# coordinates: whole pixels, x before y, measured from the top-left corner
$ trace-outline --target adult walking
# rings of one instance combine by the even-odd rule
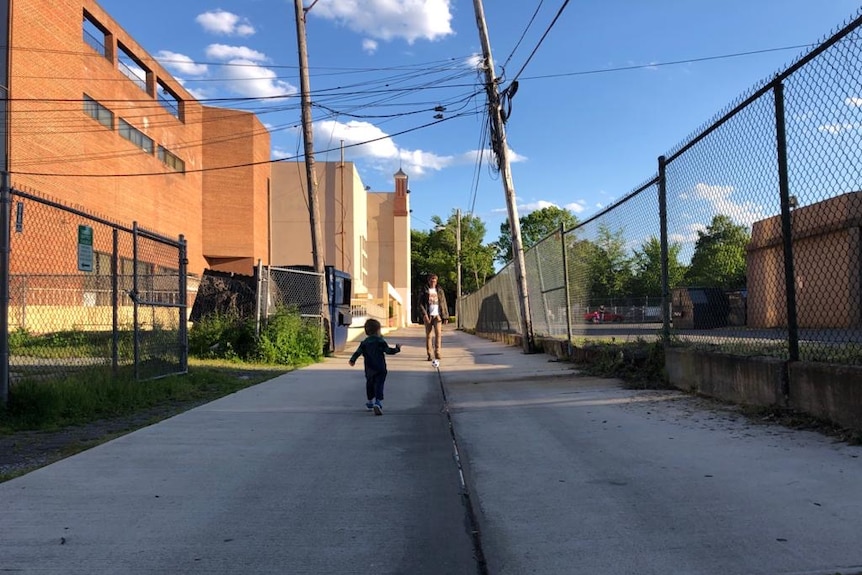
[[[438,276],[434,273],[428,276],[426,287],[424,286],[419,298],[419,307],[423,323],[425,327],[427,360],[431,361],[432,357],[437,360],[441,359],[442,337],[442,324],[448,322],[449,318],[448,308],[443,290],[437,287]]]

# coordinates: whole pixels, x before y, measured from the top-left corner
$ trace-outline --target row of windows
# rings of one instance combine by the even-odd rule
[[[156,150],[153,139],[142,132],[123,119],[118,118],[118,134],[152,156],[155,151],[159,160],[175,171],[185,173],[185,162],[160,144]],[[114,130],[114,113],[103,105],[84,93],[83,100],[84,113],[110,130]]]
[[[121,43],[117,41],[117,69],[142,90],[158,100],[164,109],[179,120],[183,121],[183,114],[182,99],[163,82],[155,77],[154,73],[145,66],[142,61]],[[109,60],[113,60],[113,55],[110,50],[112,34],[90,14],[84,10],[83,17],[82,36],[85,43],[98,53]],[[149,87],[153,85],[152,92]]]

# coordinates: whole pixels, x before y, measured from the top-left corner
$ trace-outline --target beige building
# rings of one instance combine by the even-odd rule
[[[852,192],[792,211],[792,230],[798,323],[800,328],[848,328],[862,326],[862,232],[862,192]],[[787,326],[787,315],[784,273],[784,257],[780,215],[754,222],[747,257],[748,298],[748,326],[769,328]]]
[[[374,192],[365,188],[353,162],[319,162],[314,165],[318,183],[321,232],[321,252],[325,263],[352,275],[352,302],[369,310],[368,315],[387,319],[391,327],[407,326],[411,316],[410,253],[410,217],[407,176],[401,169],[394,176],[394,192]],[[271,260],[273,266],[313,265],[305,164],[300,162],[277,162],[272,165],[271,220],[272,237]]]

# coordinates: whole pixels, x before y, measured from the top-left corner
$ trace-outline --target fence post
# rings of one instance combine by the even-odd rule
[[[179,312],[180,364],[180,370],[183,374],[188,372],[188,288],[187,286],[188,260],[187,240],[182,233],[179,237],[179,303],[180,305]]]
[[[658,161],[658,192],[660,223],[661,272],[662,340],[665,347],[670,341],[670,314],[669,261],[667,212],[666,168],[667,164],[665,156],[659,156]]]
[[[3,330],[0,334],[0,371],[0,405],[5,407],[8,403],[10,371],[9,363],[10,361],[8,329],[9,325],[9,303],[11,236],[10,222],[11,214],[11,195],[9,183],[9,173],[4,171],[0,175],[0,218],[2,222],[0,226],[0,308],[0,330]]]
[[[795,274],[793,258],[791,201],[790,202],[784,98],[784,87],[782,81],[776,81],[774,88],[776,128],[778,170],[784,262],[788,336],[788,352],[790,361],[799,361],[799,341],[795,283]]]
[[[547,291],[545,288],[544,276],[541,262],[541,258],[538,250],[539,246],[537,245],[530,249],[534,250],[537,272],[539,283],[539,287],[541,296],[542,314],[545,323],[546,335],[551,335],[551,328],[547,296]],[[534,332],[535,334],[535,319],[533,322]],[[545,241],[550,241],[550,238]]]
[[[133,304],[133,348],[134,376],[136,382],[140,377],[140,342],[139,319],[138,298],[139,294],[138,287],[138,241],[139,237],[137,220],[133,222],[132,247],[133,254],[132,269],[132,290],[131,297]]]
[[[119,230],[114,228],[112,232],[111,282],[112,324],[112,371],[115,378],[119,376],[119,354],[120,336],[119,332],[120,328],[119,315]]]
[[[260,335],[261,313],[262,283],[262,277],[263,271],[262,260],[258,258],[257,269],[256,293],[255,304],[255,333],[258,337]]]
[[[565,225],[562,221],[560,224],[561,244],[563,272],[564,285],[565,303],[566,328],[567,338],[567,352],[570,357],[572,354],[572,327],[570,305],[570,291],[568,271]]]

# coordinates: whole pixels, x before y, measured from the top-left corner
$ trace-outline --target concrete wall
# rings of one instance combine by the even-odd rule
[[[862,366],[843,365],[809,362],[797,362],[789,363],[777,358],[747,357],[695,351],[682,348],[665,347],[665,369],[669,383],[679,389],[737,404],[791,409],[849,429],[862,430]],[[588,363],[602,353],[591,349],[572,346],[564,340],[549,338],[536,338],[536,345],[546,354],[562,360]],[[520,347],[521,335],[481,334],[476,335]]]
[[[862,367],[809,362],[787,363],[783,360],[759,357],[755,358],[707,353],[671,347],[665,349],[665,367],[669,382],[677,388],[735,403],[759,406],[773,406],[794,409],[848,428],[862,430]]]

